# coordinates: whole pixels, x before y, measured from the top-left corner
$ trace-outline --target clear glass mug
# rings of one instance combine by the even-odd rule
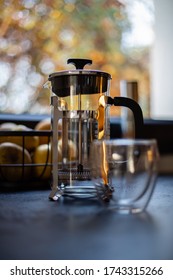
[[[121,213],[138,213],[143,211],[146,207],[151,197],[154,188],[157,175],[157,163],[159,158],[159,154],[156,140],[117,139],[119,140],[97,140],[92,143],[90,155],[91,167],[91,175],[99,198],[107,207],[112,208]]]

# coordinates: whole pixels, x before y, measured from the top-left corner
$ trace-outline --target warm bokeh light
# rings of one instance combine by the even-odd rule
[[[74,68],[66,63],[67,59],[71,57],[88,58],[93,60],[93,65],[86,67],[107,72],[112,75],[111,94],[113,96],[119,95],[119,83],[121,79],[138,80],[139,84],[140,99],[145,116],[149,113],[149,50],[148,46],[124,48],[124,36],[130,28],[131,25],[127,13],[128,1],[96,0],[48,0],[44,1],[38,0],[15,0],[11,1],[5,0],[0,2],[1,13],[0,18],[0,69],[1,73],[0,80],[0,113],[49,113],[50,111],[48,90],[42,87],[51,72]]]

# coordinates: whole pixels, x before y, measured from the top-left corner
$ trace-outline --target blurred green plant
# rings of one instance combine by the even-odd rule
[[[47,79],[48,75],[53,72],[73,67],[66,64],[67,59],[71,57],[88,58],[93,60],[93,65],[89,67],[91,68],[109,72],[112,76],[111,96],[119,95],[119,80],[126,79],[138,80],[140,83],[140,92],[146,97],[144,107],[144,114],[148,114],[149,84],[148,57],[148,48],[134,49],[130,52],[125,52],[122,48],[122,34],[131,28],[126,12],[125,6],[118,0],[40,0],[5,0],[0,2],[1,13],[0,14],[0,68],[2,72],[0,79],[0,112],[16,113],[45,113],[50,112],[49,99],[49,93],[42,88],[43,84]]]

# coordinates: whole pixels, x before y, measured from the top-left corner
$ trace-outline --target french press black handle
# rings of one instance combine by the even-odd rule
[[[83,69],[85,65],[90,64],[92,64],[92,60],[88,59],[71,58],[67,60],[67,64],[73,64],[76,68],[77,69]]]
[[[118,106],[123,106],[129,108],[133,112],[135,127],[135,138],[143,138],[143,125],[144,127],[143,114],[141,108],[137,102],[130,98],[124,97],[113,97],[115,98],[108,97],[108,99],[107,103],[111,105]]]

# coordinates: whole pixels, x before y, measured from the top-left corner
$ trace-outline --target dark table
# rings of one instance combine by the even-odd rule
[[[108,259],[112,260],[129,259],[173,259],[173,176],[159,176],[153,196],[145,212],[141,214],[129,215],[124,215],[118,214],[111,210],[107,211],[102,208],[98,201],[74,201],[54,202],[48,200],[50,190],[33,190],[27,191],[5,192],[0,192],[0,259],[58,259],[65,260],[69,259],[92,260]]]

